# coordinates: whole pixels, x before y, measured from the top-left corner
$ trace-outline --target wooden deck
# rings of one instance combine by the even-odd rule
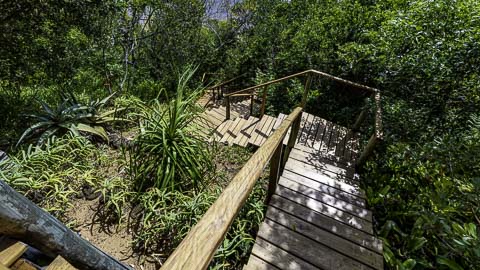
[[[339,161],[321,152],[298,142],[290,155],[276,190],[269,203],[265,219],[260,227],[252,253],[248,263],[243,269],[383,269],[382,242],[373,235],[372,214],[366,207],[365,194],[359,187],[359,181],[352,166],[344,161]]]
[[[360,189],[359,179],[354,170],[355,161],[358,155],[358,139],[359,135],[346,128],[311,114],[303,112],[296,144],[290,154],[274,194],[270,200],[264,221],[261,225],[248,263],[243,269],[383,269],[382,242],[373,235],[372,212],[367,209],[364,191]],[[210,124],[201,126],[211,128],[209,139],[231,145],[239,145],[244,147],[248,145],[261,146],[286,117],[283,113],[275,117],[266,115],[260,119],[249,116],[249,101],[243,101],[232,106],[231,119],[225,121],[225,107],[218,105],[207,108],[202,117]],[[288,133],[284,145],[288,141]]]

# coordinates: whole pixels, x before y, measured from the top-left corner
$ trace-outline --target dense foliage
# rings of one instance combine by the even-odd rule
[[[480,172],[478,114],[480,107],[480,3],[473,0],[395,0],[377,1],[357,0],[335,1],[328,0],[298,1],[266,0],[222,1],[197,0],[145,1],[23,1],[0,2],[0,116],[0,148],[11,150],[23,132],[36,123],[25,115],[42,114],[42,105],[36,100],[44,100],[43,108],[53,108],[62,103],[61,92],[71,92],[85,100],[96,100],[117,92],[117,103],[125,107],[136,103],[149,104],[162,90],[169,95],[160,95],[155,107],[160,116],[174,105],[165,97],[187,96],[191,93],[178,93],[177,84],[178,75],[188,63],[198,64],[199,68],[184,89],[194,89],[201,83],[200,78],[226,79],[244,75],[236,87],[257,83],[310,68],[316,69],[381,89],[385,138],[362,172],[371,207],[375,210],[377,234],[384,238],[386,266],[393,269],[467,269],[480,267],[478,179]],[[319,80],[314,82],[306,110],[349,126],[363,104],[364,94]],[[300,100],[303,81],[293,81],[285,84],[269,87],[267,109],[271,113],[284,113]],[[123,198],[121,181],[106,181],[96,187],[110,199],[109,209],[121,208]],[[210,201],[210,193],[178,197],[188,204],[195,198]],[[152,198],[165,197],[168,205],[176,204],[163,190],[152,189]],[[168,121],[158,125],[151,134],[167,129]],[[184,173],[185,181],[199,179],[197,174]],[[151,186],[153,173],[139,177]],[[134,114],[124,116],[136,121],[143,116]],[[368,136],[372,126],[365,126],[362,131]],[[189,131],[172,135],[186,138]],[[226,8],[217,15],[211,10]],[[189,194],[191,185],[186,185],[185,192]],[[159,229],[159,236],[167,233]]]

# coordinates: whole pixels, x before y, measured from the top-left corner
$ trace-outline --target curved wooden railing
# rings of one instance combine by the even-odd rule
[[[361,166],[372,152],[376,144],[383,139],[383,135],[381,103],[381,95],[378,89],[363,85],[347,80],[316,70],[311,69],[297,73],[263,83],[224,95],[226,108],[226,120],[230,119],[230,107],[231,97],[241,97],[251,96],[250,114],[253,112],[254,97],[256,93],[257,89],[263,88],[262,95],[262,103],[260,109],[260,118],[264,116],[265,111],[267,92],[267,86],[299,77],[306,77],[303,96],[300,106],[305,107],[312,80],[312,76],[317,76],[359,89],[367,91],[374,100],[375,108],[374,127],[374,131],[367,145],[362,152],[357,162],[357,166]],[[357,118],[351,130],[357,130],[363,122],[366,117],[367,111],[366,107]]]
[[[222,242],[227,232],[233,221],[240,211],[266,166],[270,163],[270,178],[269,189],[267,195],[267,200],[274,192],[280,173],[280,168],[283,164],[282,153],[288,155],[288,151],[294,146],[300,125],[302,107],[297,107],[282,123],[266,141],[253,155],[236,175],[214,203],[208,210],[199,222],[192,228],[188,234],[162,267],[162,269],[206,269],[214,255],[218,247]],[[283,141],[290,127],[292,127],[288,143],[285,151],[283,151]]]

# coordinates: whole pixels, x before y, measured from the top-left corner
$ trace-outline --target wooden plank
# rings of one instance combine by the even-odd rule
[[[294,231],[267,219],[261,225],[258,234],[261,238],[267,239],[271,243],[296,256],[301,258],[310,263],[322,269],[342,270],[361,269],[372,269],[350,258],[312,240]]]
[[[365,194],[362,190],[357,187],[359,186],[354,186],[331,178],[327,176],[316,174],[310,174],[308,175],[297,173],[291,169],[288,165],[290,165],[287,161],[287,164],[283,173],[285,176],[288,172],[289,173],[313,180],[319,183],[324,184],[329,186],[343,191],[362,198],[366,198]]]
[[[278,184],[284,187],[308,197],[317,201],[358,217],[364,219],[369,222],[372,222],[372,212],[364,208],[337,198],[325,193],[323,193],[304,185],[288,179],[284,177],[281,177]]]
[[[327,151],[328,154],[334,155],[338,137],[340,131],[336,125],[334,125],[333,127],[332,125],[332,130],[330,139],[328,144]]]
[[[373,234],[373,228],[372,223],[366,220],[326,204],[284,187],[280,185],[276,187],[277,189],[275,194],[283,197],[294,202],[296,202],[315,211],[338,221],[351,226],[357,229],[362,230],[368,233]]]
[[[325,167],[315,166],[293,159],[288,159],[287,163],[285,167],[292,171],[304,176],[315,179],[314,175],[325,176],[333,179],[339,181],[343,182],[356,187],[359,189],[359,181],[357,177],[351,178],[348,176],[329,171]]]
[[[268,219],[273,220],[278,223],[319,243],[364,264],[376,269],[383,269],[383,256],[357,244],[317,227],[316,226],[278,209],[272,207],[267,210],[266,217]]]
[[[294,148],[303,152],[313,154],[316,156],[318,156],[331,161],[334,162],[336,166],[342,166],[345,168],[353,167],[355,165],[354,164],[346,160],[341,156],[330,155],[326,153],[319,150],[314,149],[299,144],[295,144]]]
[[[342,164],[337,164],[334,162],[325,158],[320,155],[316,155],[299,150],[294,148],[291,152],[289,157],[301,162],[312,165],[318,168],[322,168],[329,171],[342,175],[344,175],[350,178],[355,178],[355,170],[353,167],[349,167]]]
[[[305,145],[309,136],[310,130],[311,129],[313,125],[314,115],[310,114],[304,112],[302,115],[302,120],[298,137],[297,142],[298,143]]]
[[[217,199],[210,207],[203,216],[191,230],[162,266],[162,270],[183,269],[206,269],[229,229],[231,224],[242,208],[269,161],[291,125],[302,113],[302,108],[297,107],[280,126],[252,156],[230,182]]]
[[[252,133],[255,128],[258,121],[258,118],[253,117],[249,117],[239,132],[239,134],[233,143],[244,147],[247,146],[248,142],[252,135]]]
[[[27,245],[21,242],[15,242],[15,243],[11,245],[5,249],[0,252],[0,263],[7,267],[11,266],[17,259],[21,257],[23,253],[27,250]]]
[[[319,118],[319,126],[317,130],[312,148],[318,150],[320,150],[322,142],[322,140],[326,130],[327,122],[325,119],[317,117]]]
[[[220,140],[221,143],[227,143],[230,139],[230,138],[234,136],[234,131],[236,128],[240,123],[241,118],[237,118],[231,121],[233,122],[228,126]]]
[[[258,257],[254,254],[252,253],[249,258],[248,264],[242,268],[244,269],[242,270],[277,270],[280,269],[266,262]]]
[[[259,145],[255,143],[258,141],[258,137],[260,136],[260,132],[263,127],[266,123],[267,119],[267,117],[262,117],[264,118],[261,118],[255,127],[255,128],[252,133],[252,135],[248,142],[249,143],[256,146],[260,146]]]
[[[21,258],[17,260],[11,267],[12,270],[36,270],[39,268],[34,265],[34,264],[27,260],[22,258]]]
[[[321,228],[357,244],[365,247],[382,255],[383,249],[382,242],[372,235],[340,222],[336,221],[336,220],[317,212],[313,211],[307,207],[274,194],[271,199],[269,206],[269,208],[276,208],[295,216],[320,228]]]
[[[257,145],[261,146],[272,133],[272,129],[275,121],[276,119],[270,116],[266,115],[264,117],[268,118],[266,123],[262,129],[259,136],[258,137]]]
[[[71,265],[65,259],[60,256],[57,256],[53,262],[48,266],[46,270],[76,270],[76,268]]]
[[[223,137],[224,137],[227,131],[234,121],[235,120],[227,120],[220,125],[215,132],[215,136],[214,137],[216,141],[220,142]]]
[[[282,176],[288,179],[304,185],[310,188],[324,193],[332,196],[336,198],[364,208],[366,207],[366,203],[365,199],[343,191],[340,189],[332,187],[327,185],[302,176],[288,171],[284,171]]]
[[[279,115],[275,120],[275,122],[273,126],[273,130],[276,130],[280,125],[286,116],[285,114],[279,114]]]
[[[0,270],[12,270],[10,269],[4,265],[0,263]]]
[[[272,244],[260,237],[256,237],[255,244],[252,250],[252,254],[257,257],[280,269],[289,270],[318,270],[320,269],[311,264],[283,250]]]

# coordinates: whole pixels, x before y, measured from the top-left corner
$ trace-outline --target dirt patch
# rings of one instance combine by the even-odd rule
[[[90,201],[81,199],[73,202],[73,206],[67,215],[77,225],[72,228],[81,235],[85,239],[100,249],[111,255],[122,262],[136,269],[143,269],[148,270],[159,269],[161,266],[147,260],[146,257],[135,253],[132,248],[133,236],[125,224],[106,225],[101,222],[98,213],[100,204],[98,199]]]

